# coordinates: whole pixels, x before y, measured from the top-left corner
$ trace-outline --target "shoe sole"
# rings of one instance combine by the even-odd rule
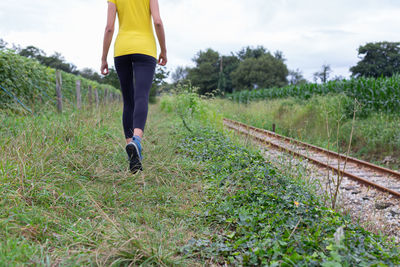
[[[138,172],[139,170],[142,171],[143,171],[142,164],[140,160],[138,147],[135,145],[131,143],[126,146],[126,151],[128,155],[130,164],[130,171],[134,173],[134,174]]]

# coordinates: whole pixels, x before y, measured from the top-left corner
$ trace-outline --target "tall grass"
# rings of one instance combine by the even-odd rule
[[[387,78],[361,78],[338,81],[330,81],[324,84],[309,84],[288,86],[281,88],[272,88],[264,89],[239,91],[229,95],[228,98],[241,103],[248,103],[249,101],[260,100],[283,99],[283,98],[294,97],[305,100],[310,99],[316,95],[322,95],[343,93],[351,99],[357,99],[362,105],[362,110],[359,111],[360,115],[365,116],[374,111],[379,111],[389,113],[396,113],[400,112],[400,74]],[[351,110],[348,115],[351,117]]]
[[[341,152],[347,151],[352,127],[352,119],[346,115],[352,108],[351,99],[343,94],[337,95],[315,96],[307,100],[301,100],[297,98],[279,99],[267,101],[255,101],[248,104],[237,103],[227,100],[213,100],[213,105],[223,116],[262,128],[272,130],[272,125],[276,124],[277,132],[281,134],[302,140],[320,146],[327,148],[329,142],[332,149]],[[387,114],[383,112],[373,112],[367,117],[360,118],[357,112],[354,124],[354,130],[350,154],[371,161],[382,163],[384,159],[389,156],[394,159],[400,157],[400,133],[398,129],[400,122],[400,116],[393,114]],[[390,167],[399,168],[400,162],[394,161]],[[336,126],[330,128],[330,133],[327,132],[327,124]]]
[[[128,171],[121,121],[121,108],[116,104],[96,110],[67,111],[61,115],[50,112],[37,116],[0,115],[0,266],[38,265],[43,266],[101,266],[140,265],[169,266],[173,265],[196,266],[196,262],[183,258],[179,253],[179,249],[197,231],[201,231],[202,225],[194,226],[186,220],[196,212],[194,205],[202,201],[202,186],[198,179],[201,167],[177,156],[174,135],[174,120],[165,115],[161,115],[157,107],[152,105],[144,141],[144,172],[134,176]]]

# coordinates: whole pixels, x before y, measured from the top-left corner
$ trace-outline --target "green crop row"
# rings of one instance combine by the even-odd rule
[[[13,50],[0,50],[0,86],[18,98],[24,104],[31,107],[38,103],[48,102],[56,102],[56,70],[42,65],[38,61],[17,55]],[[88,89],[90,85],[93,89],[97,89],[100,99],[104,97],[106,89],[115,94],[120,94],[119,90],[110,85],[106,85],[93,81],[68,73],[62,72],[62,87],[63,101],[73,103],[76,98],[76,81],[81,80],[81,87],[82,101],[86,103],[88,96]],[[14,105],[15,99],[8,94],[2,89],[0,89],[0,109],[6,108]]]
[[[238,102],[245,103],[255,100],[259,100],[281,98],[294,97],[307,100],[314,95],[321,95],[343,93],[361,103],[363,113],[367,113],[371,111],[381,111],[389,113],[395,113],[400,112],[400,76],[399,74],[389,78],[362,78],[337,81],[331,81],[324,84],[309,84],[288,86],[281,88],[275,88],[251,90],[238,91],[228,95],[230,99]]]

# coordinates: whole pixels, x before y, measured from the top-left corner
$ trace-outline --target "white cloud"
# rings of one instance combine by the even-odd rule
[[[224,54],[235,52],[248,45],[262,45],[272,51],[281,50],[287,59],[288,66],[292,69],[300,68],[308,79],[325,63],[330,64],[336,75],[348,75],[348,69],[357,62],[357,48],[366,42],[381,41],[398,41],[400,20],[400,2],[396,0],[355,0],[351,1],[339,0],[331,1],[323,0],[185,0],[159,0],[167,35],[170,69],[179,65],[192,65],[191,60],[198,51],[210,47]],[[106,19],[106,0],[75,0],[65,1],[43,0],[0,1],[0,38],[24,46],[32,44],[41,48],[50,54],[56,51],[61,52],[67,60],[74,63],[80,68],[89,67],[98,70],[101,53],[103,32]]]

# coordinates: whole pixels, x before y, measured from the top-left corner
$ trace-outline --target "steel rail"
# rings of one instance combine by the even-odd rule
[[[331,156],[336,157],[340,159],[346,159],[347,157],[347,162],[352,162],[359,165],[363,166],[367,166],[375,170],[385,174],[390,174],[394,176],[400,180],[400,172],[399,172],[383,167],[361,160],[351,157],[332,151],[322,148],[291,138],[281,135],[275,133],[264,129],[262,129],[247,125],[243,123],[231,120],[224,118],[224,120],[233,124],[239,125],[258,132],[282,139],[286,141],[306,147],[316,151],[322,152]]]
[[[267,140],[257,136],[251,135],[248,130],[247,132],[228,125],[225,125],[229,128],[243,134],[251,136],[254,139],[262,143],[266,143],[276,148],[284,151],[297,157],[305,158],[324,168],[328,168],[339,175],[343,175],[351,179],[361,183],[365,185],[371,186],[381,191],[389,193],[395,197],[400,198],[400,192],[398,192],[380,185],[358,176],[348,172],[340,170],[340,168],[334,167],[328,164],[306,155],[300,153],[285,147],[279,145]],[[272,136],[276,138],[282,139],[288,141],[311,148],[316,151],[331,155],[343,160],[347,159],[345,155],[324,149],[305,143],[262,129],[257,128],[235,121],[227,119],[224,119],[224,121],[239,126]],[[359,165],[368,167],[377,170],[386,174],[388,173],[392,175],[395,174],[399,179],[400,173],[394,171],[389,169],[385,168],[360,160],[353,158],[348,158],[348,162],[350,160]]]

